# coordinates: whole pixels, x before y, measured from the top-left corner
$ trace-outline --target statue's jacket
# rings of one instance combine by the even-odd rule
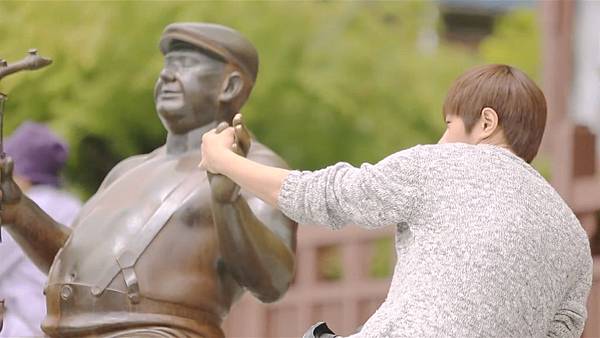
[[[118,337],[137,328],[156,328],[169,333],[161,336],[221,337],[220,322],[232,303],[242,291],[228,275],[219,273],[220,260],[210,207],[210,191],[205,172],[197,169],[201,152],[196,151],[180,156],[166,156],[162,147],[149,156],[141,160],[90,199],[75,222],[73,232],[56,256],[49,273],[48,283],[45,289],[48,313],[41,328],[50,336],[69,337],[87,336]]]

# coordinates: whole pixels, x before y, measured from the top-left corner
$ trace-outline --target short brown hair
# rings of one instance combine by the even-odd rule
[[[450,89],[443,105],[443,112],[444,116],[452,115],[460,117],[463,121],[467,132],[470,133],[475,124],[479,120],[482,110],[487,107],[494,109],[498,115],[499,123],[513,151],[528,163],[532,161],[538,151],[545,127],[547,110],[544,94],[534,82],[521,71],[511,66],[500,64],[494,64],[475,67],[467,71],[456,80]]]

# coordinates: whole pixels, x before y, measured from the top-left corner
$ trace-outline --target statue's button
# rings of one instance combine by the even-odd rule
[[[99,287],[92,287],[91,290],[92,295],[96,296],[97,297],[101,295],[102,291]]]
[[[71,286],[69,285],[64,285],[61,289],[60,295],[62,299],[66,301],[67,300],[72,296],[73,290]]]

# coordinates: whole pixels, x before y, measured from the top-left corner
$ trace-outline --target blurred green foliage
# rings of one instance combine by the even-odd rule
[[[13,76],[2,81],[0,89],[8,94],[6,124],[8,133],[26,118],[47,122],[70,142],[72,153],[66,174],[69,185],[86,197],[93,193],[108,170],[118,161],[133,154],[148,152],[163,143],[166,134],[154,111],[153,85],[163,63],[157,45],[162,30],[168,23],[178,21],[199,21],[216,22],[237,28],[255,44],[261,56],[261,69],[255,90],[243,111],[250,126],[259,139],[282,155],[292,167],[313,169],[341,160],[356,164],[366,161],[376,161],[393,151],[419,143],[436,142],[443,130],[441,107],[447,89],[455,77],[474,64],[497,62],[516,64],[537,79],[539,72],[538,32],[533,11],[526,10],[507,15],[499,21],[493,35],[482,43],[479,51],[428,38],[443,32],[434,2],[407,1],[395,2],[323,2],[0,2],[0,56],[10,62],[20,59],[28,48],[37,47],[42,55],[52,57],[55,65],[41,71]]]
[[[495,25],[494,34],[483,41],[479,47],[480,54],[485,62],[490,63],[503,63],[515,66],[522,70],[539,83],[542,69],[541,54],[541,41],[539,27],[534,10],[521,10],[512,12],[508,15],[499,17]]]
[[[317,253],[317,262],[316,266],[317,280],[324,282],[328,282],[337,281],[343,278],[342,256],[341,247],[333,245],[318,248]]]
[[[372,254],[371,261],[369,265],[369,277],[377,279],[385,278],[389,278],[393,275],[395,263],[395,255],[393,254],[395,251],[395,241],[393,237],[385,237],[376,240],[371,243],[371,248]]]

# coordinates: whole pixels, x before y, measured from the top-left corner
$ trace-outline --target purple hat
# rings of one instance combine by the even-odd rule
[[[59,173],[65,164],[68,156],[68,148],[66,142],[60,138],[42,124],[30,122],[25,122],[18,128],[13,133],[5,142],[5,151],[14,161],[14,174],[25,178],[29,180],[34,184],[45,184],[59,186]]]

